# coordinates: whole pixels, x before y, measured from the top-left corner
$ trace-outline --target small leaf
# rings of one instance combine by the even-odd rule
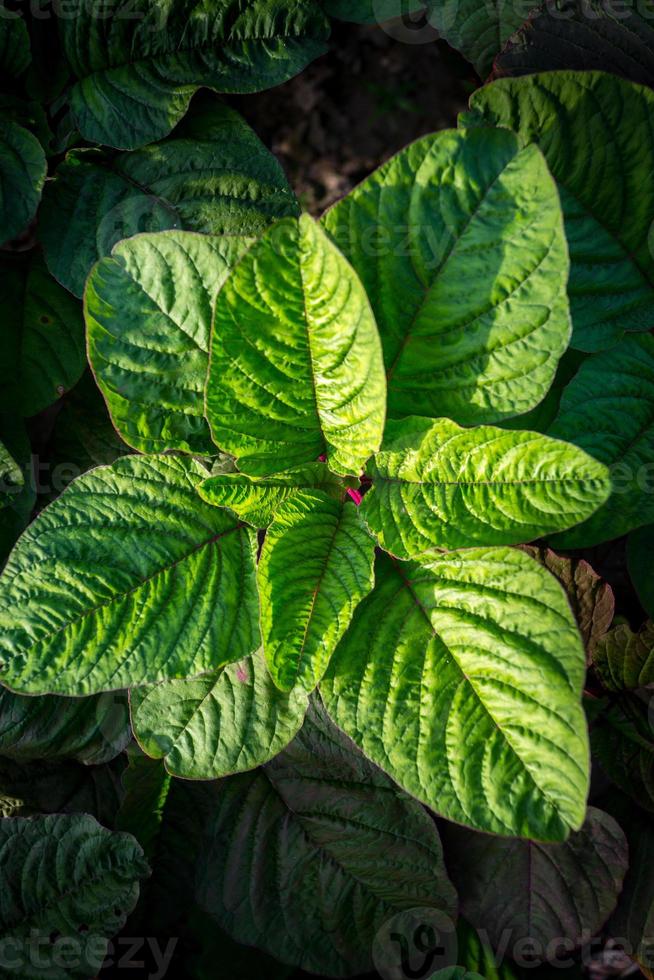
[[[188,779],[216,779],[238,772],[249,770],[268,761],[289,744],[302,726],[308,703],[307,696],[298,688],[286,696],[276,689],[260,654],[255,654],[236,664],[231,664],[212,674],[192,680],[165,681],[155,686],[132,690],[130,697],[133,731],[143,750],[153,758],[163,759],[166,771],[175,776]]]
[[[323,224],[359,274],[372,303],[382,339],[389,391],[389,415],[394,418],[412,415],[447,417],[465,425],[495,421],[528,412],[543,400],[553,381],[558,363],[569,343],[570,327],[566,290],[569,266],[558,193],[538,148],[521,149],[516,137],[506,130],[482,128],[465,132],[447,131],[419,139],[386,163],[325,215]]]
[[[240,116],[215,98],[195,99],[191,110],[170,138],[137,151],[114,155],[98,149],[73,149],[46,186],[39,218],[39,232],[51,273],[70,291],[82,297],[85,280],[97,259],[110,255],[115,244],[137,233],[184,229],[214,235],[257,235],[274,219],[298,213],[298,205],[279,163]]]
[[[472,549],[435,556],[422,564],[395,561],[383,556],[377,560],[375,590],[359,607],[352,624],[333,657],[320,691],[333,720],[380,766],[404,788],[446,818],[484,831],[554,841],[561,840],[583,823],[588,785],[588,741],[580,698],[585,674],[584,652],[567,600],[555,579],[525,553],[510,549]]]
[[[338,474],[360,474],[369,456],[379,448],[384,425],[385,389],[380,342],[368,300],[356,275],[319,226],[306,214],[299,221],[284,219],[267,232],[240,262],[219,293],[216,305],[206,399],[207,417],[217,446],[236,457],[239,470],[252,476],[264,476],[315,460],[325,453],[329,467]]]
[[[74,0],[59,24],[67,60],[77,79],[69,98],[75,123],[85,140],[131,150],[166,136],[185,113],[193,93],[202,86],[226,93],[256,92],[283,83],[324,52],[329,26],[315,0],[294,0],[291,4],[265,0],[217,0],[208,6],[198,0],[171,0],[165,3],[148,0],[119,0],[111,5],[112,29],[108,38],[106,17],[98,17],[94,0]]]
[[[587,359],[563,393],[558,416],[549,430],[550,435],[572,442],[609,467],[613,484],[613,492],[607,503],[583,524],[554,538],[551,542],[562,549],[587,547],[615,538],[654,520],[654,495],[652,491],[652,474],[654,470],[654,335],[628,336],[609,351],[599,353]]]
[[[110,466],[96,468],[72,483],[23,534],[0,578],[1,682],[20,693],[86,695],[206,672],[246,656],[260,645],[254,560],[256,537],[225,510],[211,507],[200,499],[195,488],[207,472],[197,463],[186,458],[125,456]]]
[[[215,451],[204,415],[203,394],[208,364],[212,311],[216,295],[249,242],[240,238],[216,238],[184,232],[139,235],[117,245],[111,257],[101,260],[90,275],[85,294],[89,360],[118,432],[127,444],[145,453],[175,450],[211,456]]]
[[[0,114],[0,245],[15,237],[25,230],[35,214],[39,203],[47,171],[45,155],[39,142],[28,130]]]
[[[654,576],[652,572],[652,556],[654,552],[654,524],[641,528],[629,535],[627,543],[627,559],[630,578],[642,605],[649,616],[654,617]]]
[[[547,949],[568,941],[577,946],[599,931],[616,906],[628,864],[628,845],[622,830],[610,815],[590,807],[583,828],[565,843],[545,845],[532,841],[506,840],[481,835],[448,825],[444,830],[449,866],[460,897],[462,913],[473,926],[484,931],[495,948],[511,949],[528,939],[535,948],[535,960],[542,960]]]
[[[341,478],[332,473],[324,463],[309,463],[264,479],[254,480],[240,473],[222,473],[208,478],[199,488],[200,496],[209,503],[231,509],[242,520],[258,528],[265,528],[270,524],[278,507],[286,500],[294,497],[306,490],[318,490],[336,499],[341,499],[346,488],[358,486],[359,482],[356,478]]]
[[[314,973],[348,977],[372,969],[371,948],[376,932],[395,913],[418,906],[454,917],[457,898],[446,875],[437,829],[425,811],[368,762],[341,733],[334,729],[316,704],[292,746],[261,770],[229,778],[222,786],[208,824],[198,882],[198,901],[236,941],[254,945],[282,961]]]
[[[525,5],[507,0],[486,0],[480,4],[477,0],[425,0],[429,24],[453,47],[461,52],[465,58],[473,64],[479,75],[483,78],[490,72],[496,55],[500,52],[511,35],[522,25],[531,5]]]
[[[0,868],[0,889],[3,899],[0,915],[0,935],[24,953],[19,958],[5,957],[3,968],[6,976],[29,980],[46,977],[50,980],[69,980],[71,973],[62,963],[71,960],[55,942],[56,937],[75,941],[80,960],[74,976],[94,977],[101,967],[107,944],[102,942],[119,932],[137,902],[140,881],[150,873],[142,851],[132,836],[104,830],[91,815],[57,815],[29,819],[17,818],[0,820],[0,846],[3,858]],[[30,948],[38,948],[38,958],[26,954]]]
[[[572,345],[586,352],[612,347],[628,331],[648,331],[654,318],[654,259],[648,242],[654,206],[654,187],[648,177],[654,168],[654,132],[650,124],[654,105],[654,91],[602,72],[554,71],[517,79],[501,79],[475,92],[470,103],[485,125],[507,126],[517,132],[522,143],[538,143],[559,186],[571,261],[569,292],[574,329]]]
[[[654,684],[654,623],[648,622],[639,633],[633,633],[629,626],[623,624],[610,631],[598,644],[593,658],[595,667],[605,688],[610,691],[632,690]]]
[[[334,649],[348,628],[356,607],[373,587],[374,544],[354,503],[334,500],[321,493],[306,491],[288,500],[279,507],[265,537],[257,572],[260,594],[262,631],[265,657],[274,682],[283,691],[291,691],[296,684],[312,691],[323,677]]]
[[[24,477],[20,467],[4,444],[0,440],[0,509],[9,506],[24,485]]]
[[[611,486],[607,469],[590,457],[569,444],[534,433],[509,431],[488,426],[465,429],[447,419],[431,420],[413,417],[387,424],[383,447],[366,470],[374,484],[362,503],[362,514],[384,549],[402,558],[414,557],[429,549],[492,545],[519,544],[580,522],[609,498]]]

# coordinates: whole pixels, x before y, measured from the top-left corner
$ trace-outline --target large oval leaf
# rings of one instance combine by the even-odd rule
[[[613,483],[613,493],[607,502],[582,525],[555,537],[556,546],[563,548],[587,547],[615,538],[654,520],[654,486],[652,478],[654,471],[654,335],[628,336],[611,350],[597,354],[585,361],[577,374],[564,391],[558,415],[549,431],[551,435],[575,444],[609,467]]]
[[[59,24],[68,61],[78,80],[70,94],[70,105],[75,122],[85,140],[131,150],[166,136],[185,113],[193,93],[200,85],[225,93],[254,92],[281,84],[324,52],[329,25],[315,0],[295,0],[291,3],[281,3],[277,0],[214,0],[210,6],[198,0],[116,0],[111,9],[111,30],[108,35],[106,17],[99,17],[94,0],[74,0]]]
[[[447,131],[421,139],[390,160],[324,216],[324,225],[356,269],[370,297],[382,338],[388,383],[389,414],[393,417],[416,415],[451,418],[462,424],[496,421],[531,410],[546,396],[571,333],[565,288],[568,274],[568,261],[558,195],[543,159],[534,146],[522,151],[515,136],[507,131],[484,128],[466,132]]]
[[[439,837],[433,822],[416,802],[408,798],[362,756],[343,735],[334,729],[319,709],[314,709],[291,747],[263,769],[225,781],[207,828],[205,859],[199,871],[199,901],[238,942],[253,944],[281,960],[312,972],[334,976],[349,976],[370,970],[372,941],[378,929],[397,912],[420,906],[453,917],[457,899],[444,869]]]
[[[48,265],[54,276],[75,294],[81,296],[87,275],[97,260],[110,254],[115,244],[140,232],[183,229],[216,235],[256,235],[273,219],[298,213],[298,204],[279,163],[237,113],[214,98],[194,100],[191,110],[169,139],[134,152],[111,155],[104,151],[84,149],[71,151],[46,186],[39,221],[39,233],[45,249]]]
[[[580,700],[585,671],[584,651],[566,599],[555,579],[522,551],[507,549],[472,549],[436,556],[425,565],[378,558],[375,591],[360,605],[351,627],[335,653],[321,689],[327,708],[338,725],[379,765],[405,789],[447,818],[484,831],[554,841],[561,840],[583,823],[588,785],[588,739]]]
[[[374,543],[367,531],[356,506],[350,501],[337,501],[320,492],[304,492],[281,504],[266,534],[257,571],[260,594],[262,631],[265,657],[274,682],[283,691],[291,691],[296,684],[312,691],[322,678],[337,644],[347,630],[357,605],[373,588]]]
[[[543,959],[561,944],[580,945],[598,932],[616,906],[628,864],[628,847],[624,834],[615,820],[606,813],[590,807],[583,828],[565,843],[545,845],[530,841],[504,840],[481,835],[452,826],[445,827],[448,863],[460,897],[462,912],[474,926],[485,931],[495,949],[518,949],[521,942],[531,941],[535,960]]]
[[[45,155],[39,142],[29,131],[5,116],[0,115],[0,245],[23,232],[35,214],[39,203],[47,171]]]
[[[414,557],[431,548],[451,548],[522,543],[580,522],[607,500],[611,487],[607,469],[592,458],[569,444],[534,433],[508,431],[488,426],[465,429],[447,419],[434,420],[413,417],[387,424],[382,450],[366,469],[374,484],[363,500],[362,514],[384,549],[402,558]]]
[[[370,455],[380,447],[385,415],[385,387],[380,343],[370,305],[357,276],[319,226],[306,214],[299,221],[284,219],[267,232],[240,262],[219,294],[216,304],[206,398],[207,417],[217,446],[237,457],[239,470],[254,476],[264,476],[326,456],[329,467],[338,474],[359,474]]]
[[[0,936],[12,953],[3,957],[3,975],[21,980],[67,980],[71,977],[94,977],[101,968],[109,938],[119,932],[136,903],[139,893],[139,881],[149,874],[142,850],[130,834],[110,832],[101,826],[88,814],[56,815],[30,819],[17,818],[0,820],[0,884],[3,900],[0,910]]]
[[[105,258],[96,265],[88,281],[84,303],[87,328],[89,360],[116,427],[125,442],[143,452],[160,452],[171,449],[206,455],[216,454],[204,415],[203,394],[207,372],[213,303],[231,268],[247,248],[248,240],[237,237],[214,237],[173,231],[135,237],[117,245],[111,258]]]
[[[154,758],[163,759],[167,771],[175,776],[190,779],[215,779],[252,769],[270,760],[289,744],[301,727],[308,704],[308,696],[299,688],[287,695],[280,692],[273,684],[261,654],[256,654],[236,664],[231,664],[210,675],[192,680],[165,681],[155,686],[132,690],[130,697],[132,723],[135,735],[144,751]]]
[[[594,72],[552,72],[516,79],[502,79],[474,93],[470,105],[488,122],[516,129],[522,142],[539,144],[559,187],[571,259],[569,291],[574,328],[573,344],[581,350],[596,351],[613,345],[628,331],[650,330],[654,317],[654,260],[648,240],[654,212],[654,187],[648,177],[654,168],[654,137],[650,122],[654,108],[654,92],[611,75]]]
[[[206,672],[249,654],[260,645],[254,560],[256,545],[255,535],[227,511],[212,507],[200,500],[195,488],[207,471],[194,461],[170,456],[144,458],[127,455],[110,466],[96,468],[73,482],[21,537],[0,578],[1,681],[18,692],[85,695]]]

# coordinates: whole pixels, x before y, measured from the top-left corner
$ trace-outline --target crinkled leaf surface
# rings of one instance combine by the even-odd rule
[[[654,617],[654,570],[652,566],[652,557],[654,553],[654,524],[641,528],[630,534],[627,543],[627,557],[629,573],[632,583],[645,610],[649,616]]]
[[[373,588],[374,543],[353,501],[337,501],[320,492],[308,491],[299,494],[280,505],[266,534],[257,570],[260,595],[262,632],[265,657],[274,682],[283,691],[291,691],[297,684],[311,692],[323,677],[334,649],[349,626],[356,607]]]
[[[632,690],[654,684],[654,623],[648,622],[638,633],[634,633],[626,624],[619,625],[608,633],[600,642],[596,648],[593,660],[605,688],[612,691]]]
[[[14,694],[3,687],[0,691],[0,755],[17,761],[71,758],[89,765],[99,765],[109,761],[124,750],[131,738],[126,694],[114,692],[88,698],[65,698],[53,696],[29,697]]]
[[[449,44],[461,52],[474,66],[481,77],[487,76],[492,67],[494,59],[509,38],[524,22],[529,6],[509,0],[429,0],[425,1],[429,22]]]
[[[611,350],[599,353],[586,360],[563,394],[558,416],[549,430],[551,435],[574,443],[610,468],[614,491],[608,502],[583,524],[554,538],[556,546],[564,548],[586,547],[616,538],[654,519],[654,500],[652,476],[654,469],[654,335],[627,336]]]
[[[75,294],[81,297],[87,275],[97,260],[110,254],[115,244],[138,233],[185,229],[214,235],[258,235],[272,219],[298,213],[298,205],[279,164],[237,112],[213,98],[194,100],[191,110],[169,139],[135,151],[114,155],[98,149],[72,149],[45,188],[39,223],[39,235],[44,244],[48,265],[54,276]]]
[[[615,908],[628,865],[628,845],[621,828],[611,815],[590,807],[583,828],[564,843],[545,845],[530,841],[498,839],[448,825],[444,830],[449,867],[460,897],[462,914],[478,929],[483,929],[496,949],[505,941],[511,949],[522,940],[529,939],[546,949],[552,941],[570,941],[577,946],[599,930]]]
[[[554,841],[561,840],[583,823],[588,785],[588,740],[581,698],[586,663],[579,635],[563,591],[553,577],[522,551],[501,548],[464,550],[435,556],[423,564],[378,557],[375,590],[358,608],[352,625],[336,651],[320,690],[332,718],[365,752],[406,790],[447,818],[484,831]]]
[[[518,29],[494,63],[494,76],[530,74],[553,69],[600,70],[622,76],[635,82],[651,85],[654,81],[654,4],[649,0],[642,0],[638,4],[615,7],[604,0],[550,0],[534,9],[526,23]]]
[[[0,245],[23,232],[35,214],[39,203],[46,175],[46,160],[42,147],[36,138],[26,129],[0,113]]]
[[[109,28],[106,16],[98,18],[94,0],[74,0],[66,18],[61,18],[59,25],[68,62],[78,80],[70,92],[70,107],[76,124],[85,140],[131,150],[166,136],[186,112],[191,96],[200,85],[224,93],[253,92],[272,87],[287,80],[324,52],[329,26],[315,0],[295,0],[291,3],[281,3],[277,0],[215,0],[208,6],[199,0],[113,0]]]
[[[239,470],[253,476],[264,476],[326,456],[328,465],[335,473],[359,475],[370,455],[380,447],[385,415],[385,386],[380,342],[370,305],[358,277],[318,224],[305,214],[299,220],[285,219],[271,228],[239,263],[218,295],[215,312],[205,410],[218,448],[236,456]]]
[[[654,214],[654,187],[648,177],[654,168],[654,138],[651,122],[654,92],[607,73],[566,71],[545,73],[516,79],[502,79],[475,92],[470,103],[486,123],[514,128],[523,143],[536,142],[543,151],[560,193],[571,260],[569,292],[574,329],[573,345],[585,351],[597,351],[618,342],[625,332],[650,330],[654,317],[654,261],[649,242],[650,228]]]
[[[0,578],[1,681],[16,692],[82,695],[151,683],[164,679],[203,673],[246,656],[260,645],[254,560],[256,537],[230,513],[203,503],[195,489],[207,471],[193,460],[174,456],[146,457],[127,456],[106,467],[98,467],[73,482],[21,537]]]
[[[355,478],[341,478],[332,473],[324,462],[310,463],[258,480],[250,478],[240,473],[222,473],[210,476],[200,487],[200,494],[208,503],[229,508],[243,520],[258,528],[266,528],[273,519],[275,512],[284,501],[308,490],[317,490],[339,500],[347,487],[357,486],[359,481]]]
[[[6,507],[14,500],[17,493],[19,493],[25,482],[21,468],[17,462],[15,461],[8,448],[0,441],[0,509]]]
[[[453,915],[457,900],[444,868],[440,842],[435,825],[421,807],[395,787],[387,777],[368,762],[316,706],[292,746],[261,770],[233,777],[224,783],[207,828],[205,847],[206,860],[199,870],[199,902],[236,941],[253,944],[286,963],[329,976],[350,976],[371,969],[371,945],[377,929],[396,912],[418,906]]]
[[[132,690],[130,697],[132,724],[137,739],[147,755],[164,760],[166,771],[175,776],[190,779],[215,779],[252,769],[270,760],[290,743],[301,727],[308,705],[308,696],[299,688],[285,695],[274,686],[261,654],[257,653],[236,664],[231,664],[210,675],[191,680],[164,681],[155,686]]]
[[[560,556],[547,547],[531,547],[524,549],[534,557],[558,579],[565,591],[583,639],[587,654],[592,654],[599,640],[608,632],[615,614],[615,598],[610,585],[602,579],[584,559]]]
[[[0,404],[5,411],[18,413],[26,417],[35,415],[55,402],[75,385],[82,375],[86,362],[82,305],[50,277],[40,252],[36,252],[24,261],[21,256],[9,256],[0,263],[0,288],[3,299],[2,315],[6,328],[3,364],[0,375],[1,383]]]
[[[204,412],[204,389],[208,363],[213,303],[231,268],[247,248],[248,240],[237,237],[212,237],[186,232],[171,231],[141,235],[116,245],[112,256],[99,261],[89,278],[85,294],[85,313],[90,363],[119,434],[131,446],[143,452],[160,452],[172,449],[206,455],[215,454]]]
[[[610,490],[608,470],[572,445],[532,432],[508,431],[488,425],[466,429],[449,420],[411,417],[387,423],[382,449],[366,469],[374,484],[361,505],[363,516],[384,549],[401,558],[412,558],[431,548],[451,548],[522,543],[580,522],[607,500]]]
[[[13,940],[24,951],[29,943],[39,941],[39,956],[6,957],[3,967],[7,976],[28,980],[47,977],[51,980],[66,980],[70,977],[93,977],[102,963],[102,951],[98,944],[100,937],[108,939],[120,930],[139,897],[139,881],[150,873],[140,847],[131,835],[106,831],[91,815],[57,815],[29,819],[17,818],[0,821],[1,878],[3,901],[0,911],[0,937]],[[81,962],[70,971],[61,965],[60,951],[50,938],[52,934],[73,939],[79,944]],[[7,963],[19,963],[13,969]]]
[[[388,384],[389,416],[449,417],[462,424],[493,422],[531,410],[545,397],[570,337],[569,311],[565,291],[568,273],[568,260],[558,195],[542,156],[534,146],[521,150],[517,138],[506,130],[480,128],[466,132],[446,131],[418,140],[381,167],[324,216],[324,226],[357,270],[370,297],[382,339]]]

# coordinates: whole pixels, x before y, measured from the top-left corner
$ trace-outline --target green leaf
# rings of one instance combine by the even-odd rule
[[[593,701],[589,715],[592,753],[607,777],[640,807],[650,813],[654,813],[654,704],[651,691],[638,691],[633,694],[624,694],[619,697]]]
[[[70,92],[70,105],[75,123],[85,140],[126,149],[137,148],[167,135],[184,114],[196,89],[202,86],[224,93],[252,93],[283,83],[324,52],[329,26],[315,0],[294,0],[292,4],[268,0],[216,0],[210,6],[195,0],[112,0],[100,18],[93,0],[74,0],[59,25],[68,62],[78,80]],[[112,28],[107,36],[107,16],[110,12]]]
[[[215,451],[204,415],[203,394],[207,372],[213,303],[230,270],[247,247],[248,239],[215,237],[172,231],[141,235],[116,245],[112,257],[99,261],[88,279],[84,303],[87,328],[89,361],[118,432],[127,444],[143,452],[160,452],[172,449],[211,456]]]
[[[36,500],[35,483],[32,473],[32,452],[30,442],[23,421],[14,414],[8,415],[0,415],[0,439],[20,469],[22,476],[22,487],[17,487],[15,492],[8,494],[11,499],[0,510],[0,568],[1,568],[18,537],[30,520]]]
[[[342,497],[345,490],[360,485],[357,478],[341,478],[332,473],[325,464],[320,462],[306,464],[264,479],[254,480],[240,473],[222,473],[211,476],[200,485],[199,492],[203,499],[216,506],[228,507],[242,520],[258,528],[265,528],[270,524],[278,507],[285,501],[307,490],[318,490],[338,500]]]
[[[28,130],[0,114],[0,245],[12,239],[24,231],[36,213],[45,180],[47,167],[44,152],[39,142]]]
[[[585,560],[560,556],[550,549],[542,546],[524,548],[537,560],[555,576],[564,589],[579,628],[587,653],[591,655],[602,637],[606,634],[612,624],[615,612],[615,598],[610,585],[601,578]]]
[[[50,277],[40,252],[34,252],[25,260],[19,256],[9,256],[0,263],[0,285],[4,298],[3,316],[7,324],[7,349],[1,376],[2,384],[0,403],[4,412],[17,412],[26,418],[35,415],[55,402],[75,385],[82,375],[86,362],[82,305]]]
[[[0,74],[12,77],[16,77],[23,73],[29,65],[31,61],[30,40],[26,24],[22,14],[7,9],[3,2],[0,6]]]
[[[615,820],[600,810],[590,807],[583,828],[565,843],[545,845],[535,842],[494,838],[451,826],[443,830],[449,866],[459,894],[462,913],[475,928],[483,929],[495,948],[515,949],[521,941],[530,940],[537,959],[543,959],[550,944],[568,941],[577,946],[599,931],[616,906],[628,864],[628,847],[624,834]]]
[[[206,672],[251,653],[260,645],[254,560],[256,536],[225,510],[211,507],[200,499],[195,489],[207,471],[190,459],[169,456],[149,457],[126,456],[107,467],[98,467],[73,482],[21,537],[0,578],[1,682],[20,693],[86,695]]]
[[[415,557],[429,549],[492,545],[519,544],[580,522],[607,500],[611,487],[608,470],[589,456],[570,445],[532,432],[514,432],[488,426],[466,429],[449,420],[411,417],[387,425],[382,449],[366,469],[374,484],[362,502],[362,515],[384,549],[402,558]]]
[[[626,331],[649,331],[654,315],[654,259],[648,242],[654,205],[654,189],[648,177],[654,168],[654,137],[651,125],[654,91],[599,72],[552,72],[516,79],[502,79],[476,92],[470,105],[489,124],[514,128],[523,143],[538,143],[558,184],[571,258],[569,292],[574,329],[573,345],[583,351],[597,351],[617,343]]]
[[[610,691],[632,690],[654,684],[654,624],[650,621],[636,634],[625,624],[619,625],[602,638],[595,651],[593,661],[604,687]]]
[[[381,347],[369,301],[356,275],[319,226],[306,214],[299,221],[284,219],[267,232],[240,262],[219,293],[215,312],[206,400],[207,417],[217,446],[237,457],[238,469],[252,476],[264,476],[326,456],[330,469],[339,474],[359,474],[372,453],[380,447],[385,415],[385,391]]]
[[[320,492],[303,492],[281,504],[266,534],[257,571],[260,596],[262,633],[266,661],[275,684],[283,691],[291,691],[297,684],[311,692],[322,679],[334,650],[348,628],[356,607],[373,588],[374,543],[367,531],[355,503],[335,500]]]
[[[509,38],[523,23],[529,11],[529,6],[508,0],[487,0],[481,3],[476,0],[425,0],[429,24],[453,47],[460,51],[474,66],[478,73],[483,79],[491,71],[495,57],[502,49]]]
[[[558,192],[536,147],[521,150],[516,137],[507,131],[482,128],[466,132],[446,131],[418,140],[385,164],[324,216],[325,227],[355,267],[370,297],[381,334],[389,388],[389,414],[395,418],[410,415],[451,418],[462,424],[493,422],[529,411],[543,399],[552,384],[559,360],[569,343],[570,325],[566,292],[568,262]]]
[[[17,462],[15,461],[7,447],[0,440],[0,509],[7,507],[14,499],[24,485],[24,477],[21,469]]]
[[[494,63],[494,76],[531,74],[551,69],[600,70],[625,77],[635,82],[651,85],[654,81],[654,4],[649,0],[642,0],[637,5],[614,8],[602,0],[549,0],[540,5],[514,35]]]
[[[483,940],[481,935],[460,916],[457,928],[458,952],[457,958],[467,971],[472,971],[486,980],[516,980],[516,975],[510,964],[506,960],[496,957],[488,943],[487,933],[482,929]]]
[[[472,549],[435,556],[423,565],[378,557],[375,591],[360,605],[351,627],[335,653],[320,690],[331,717],[370,757],[408,791],[446,818],[484,831],[551,841],[561,840],[583,823],[588,785],[588,740],[581,699],[585,670],[584,652],[568,603],[559,584],[538,564],[521,551],[509,549]]]
[[[144,751],[150,756],[164,761],[166,771],[175,776],[188,779],[215,779],[252,769],[270,760],[290,743],[301,727],[308,706],[307,695],[299,688],[287,695],[280,692],[272,682],[261,654],[257,653],[236,664],[231,664],[210,675],[191,680],[165,681],[155,686],[132,690],[130,697],[132,724],[135,736]]]
[[[110,693],[91,698],[25,697],[0,688],[0,756],[22,761],[71,758],[92,766],[110,761],[125,749],[131,737],[126,694]]]
[[[141,849],[131,835],[109,832],[88,815],[54,815],[30,819],[19,818],[0,820],[0,847],[3,858],[0,868],[0,878],[3,901],[0,911],[0,936],[21,952],[18,957],[4,957],[5,976],[29,980],[46,977],[50,980],[67,980],[71,977],[94,977],[101,967],[106,944],[101,941],[119,932],[137,901],[140,880],[150,873]],[[57,938],[74,940],[77,964],[70,970],[60,964],[70,959],[56,943]],[[30,947],[38,949],[38,956],[28,956]]]
[[[334,976],[349,976],[370,970],[372,941],[379,927],[398,912],[418,906],[455,916],[456,897],[444,868],[438,832],[428,814],[373,767],[327,719],[316,705],[292,746],[263,769],[231,778],[223,784],[207,829],[198,881],[198,901],[236,941],[254,945],[282,961],[312,972]]]
[[[642,605],[649,616],[654,617],[654,576],[652,572],[652,554],[654,554],[654,524],[631,533],[628,538],[627,545],[627,559],[630,578]]]
[[[133,745],[128,751],[128,765],[123,774],[122,781],[124,796],[115,821],[115,829],[131,833],[142,847],[149,860],[153,857],[161,830],[166,806],[170,792],[171,778],[160,761],[149,758]]]
[[[343,20],[358,23],[379,23],[389,19],[419,11],[424,5],[423,0],[322,0],[322,6],[329,15]]]
[[[652,477],[654,470],[654,335],[628,336],[614,348],[588,358],[564,392],[558,415],[548,434],[575,444],[609,467],[614,490],[608,501],[592,517],[576,528],[557,536],[552,543],[563,549],[587,547],[616,538],[654,520],[654,499]]]
[[[279,163],[237,113],[213,97],[195,100],[191,110],[169,139],[134,152],[113,155],[98,149],[76,149],[70,152],[46,186],[38,226],[49,267],[55,277],[75,294],[81,297],[86,279],[95,261],[109,254],[118,242],[140,232],[183,229],[216,235],[259,235],[272,219],[298,213],[298,205]]]

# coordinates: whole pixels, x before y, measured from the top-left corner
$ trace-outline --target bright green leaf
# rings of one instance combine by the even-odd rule
[[[238,237],[214,237],[172,231],[138,236],[117,245],[111,257],[99,261],[89,278],[85,294],[85,309],[90,363],[117,429],[126,443],[143,452],[159,452],[171,449],[206,455],[215,453],[204,414],[203,394],[208,364],[213,303],[232,266],[244,252],[249,241]]]
[[[611,75],[594,72],[549,72],[517,79],[502,79],[477,91],[470,102],[486,123],[513,128],[524,143],[538,143],[558,184],[571,258],[569,293],[574,327],[573,344],[581,350],[597,351],[618,342],[625,332],[650,330],[654,316],[654,261],[649,240],[654,204],[654,186],[649,178],[654,166],[654,132],[650,123],[654,107],[654,91]]]
[[[428,563],[398,562],[382,555],[377,561],[375,590],[359,607],[351,627],[333,657],[320,691],[335,722],[379,765],[405,789],[446,818],[484,831],[554,841],[561,840],[583,823],[588,787],[588,739],[580,698],[586,669],[584,651],[564,593],[552,576],[523,552],[510,549],[472,549],[434,556]]]
[[[275,683],[282,691],[291,691],[296,684],[312,691],[323,677],[334,649],[347,629],[357,606],[373,587],[374,544],[353,502],[335,500],[322,493],[306,491],[280,505],[266,534],[258,566],[262,630],[265,658]]]
[[[125,456],[108,467],[98,467],[73,482],[24,533],[0,577],[1,682],[20,693],[54,693],[78,696],[204,673],[249,654],[260,645],[254,560],[256,537],[226,511],[202,502],[195,489],[207,471],[190,459],[169,456],[149,457]]]
[[[26,229],[36,212],[40,199],[46,175],[46,160],[42,147],[36,138],[26,129],[0,114],[0,245],[17,236]]]
[[[325,453],[329,467],[336,473],[358,475],[381,442],[385,413],[385,391],[381,347],[369,301],[356,275],[319,226],[306,214],[299,221],[284,219],[267,232],[240,262],[217,297],[206,399],[207,415],[215,442],[223,450],[237,457],[238,469],[252,476],[264,476],[315,460]]]
[[[573,380],[564,391],[558,415],[549,431],[550,435],[572,442],[609,467],[613,483],[613,492],[608,502],[583,524],[552,539],[555,546],[566,549],[589,546],[613,539],[654,520],[654,495],[652,491],[652,473],[654,469],[654,335],[628,336],[611,350],[594,355],[586,360]]]
[[[307,695],[300,689],[284,695],[273,684],[261,655],[257,653],[237,664],[231,664],[210,675],[192,680],[165,681],[155,686],[132,690],[130,695],[132,722],[135,735],[146,754],[164,760],[166,771],[175,776],[190,779],[215,779],[254,768],[270,760],[290,743],[301,727],[308,704]]]
[[[416,415],[451,418],[462,424],[493,422],[529,411],[545,398],[570,337],[570,325],[566,291],[568,260],[558,194],[541,155],[534,146],[521,151],[517,138],[506,130],[482,128],[466,132],[446,131],[418,140],[385,164],[324,216],[325,227],[352,263],[368,292],[381,334],[389,388],[389,414],[393,417]]]
[[[259,771],[234,777],[223,784],[207,827],[198,881],[198,901],[236,941],[254,945],[282,961],[316,973],[343,978],[371,970],[371,947],[377,930],[397,912],[420,906],[453,918],[457,899],[445,871],[438,831],[425,810],[395,787],[386,776],[370,764],[316,707],[311,711],[300,734],[286,751]]]
[[[482,545],[519,544],[580,522],[607,500],[611,487],[607,469],[590,457],[569,444],[534,433],[513,431],[487,426],[465,429],[447,419],[433,420],[411,417],[387,425],[382,449],[366,469],[374,484],[363,500],[362,514],[384,549],[402,558],[414,557],[432,548],[454,548]]]
[[[191,110],[168,140],[138,150],[113,156],[102,150],[78,149],[71,151],[46,186],[38,225],[49,267],[56,278],[80,297],[88,274],[96,260],[110,254],[115,244],[140,232],[183,229],[215,235],[257,235],[274,219],[298,213],[298,206],[280,164],[235,111],[214,98],[195,99]]]
[[[325,464],[320,462],[306,464],[258,481],[239,473],[222,473],[209,477],[199,488],[200,495],[208,502],[216,506],[228,507],[242,520],[258,528],[266,528],[273,519],[275,512],[284,501],[306,490],[316,489],[336,499],[340,499],[348,487],[358,486],[359,481],[355,478],[341,478],[332,473]]]
[[[202,86],[224,93],[256,92],[283,83],[324,52],[329,26],[315,0],[295,0],[291,3],[281,3],[276,0],[215,0],[209,5],[198,0],[113,0],[100,18],[94,0],[73,0],[59,24],[67,59],[77,79],[70,94],[70,105],[76,126],[86,140],[126,149],[137,148],[167,135],[184,114],[196,89]],[[107,33],[107,14],[111,12],[111,30]]]

